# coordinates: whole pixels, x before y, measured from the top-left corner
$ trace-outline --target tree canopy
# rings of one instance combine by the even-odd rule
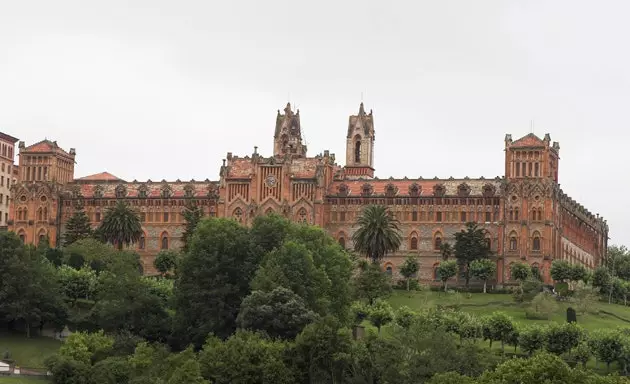
[[[376,205],[371,205],[364,208],[357,220],[355,224],[358,228],[352,236],[355,251],[361,255],[367,256],[375,263],[380,262],[387,255],[395,252],[399,249],[402,242],[401,232],[399,228],[399,222],[393,215],[386,206]]]

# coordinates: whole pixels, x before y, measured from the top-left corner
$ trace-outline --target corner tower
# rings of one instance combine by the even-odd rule
[[[512,137],[509,133],[505,138],[505,172],[506,178],[511,179],[538,178],[552,180],[557,183],[558,179],[559,153],[560,147],[558,142],[551,143],[551,139],[549,134],[545,134],[544,139],[540,139],[535,134],[531,133],[513,142]]]
[[[353,176],[374,177],[374,145],[375,135],[372,111],[367,114],[365,112],[363,103],[361,102],[358,115],[350,115],[347,136],[345,174],[348,176]]]
[[[287,104],[282,115],[278,109],[278,111],[274,136],[274,156],[289,156],[293,158],[301,158],[306,157],[307,146],[303,144],[302,139],[300,122],[299,109],[294,113],[291,109],[290,103]]]

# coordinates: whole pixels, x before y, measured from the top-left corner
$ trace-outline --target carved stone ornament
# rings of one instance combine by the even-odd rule
[[[115,192],[116,198],[123,198],[127,196],[127,189],[125,185],[121,184],[120,184],[115,188]]]
[[[371,196],[373,192],[373,188],[371,184],[367,183],[364,183],[361,190],[361,195],[365,197],[370,196]]]
[[[495,195],[496,191],[496,189],[494,185],[490,184],[485,184],[482,188],[482,195],[485,197],[492,197]]]
[[[446,193],[446,187],[442,184],[438,184],[433,187],[433,195],[436,197],[443,197]]]
[[[417,183],[413,183],[409,188],[409,190],[408,192],[410,197],[416,197],[420,196],[421,192],[421,188]]]
[[[471,187],[466,183],[463,183],[459,185],[457,191],[459,197],[465,197],[469,196],[471,191]]]
[[[265,179],[265,185],[269,188],[275,188],[277,185],[277,180],[275,176],[273,175],[268,175]]]
[[[103,196],[103,190],[102,186],[98,185],[94,188],[93,197],[96,198],[102,198]]]
[[[190,198],[194,197],[195,195],[195,189],[193,185],[192,184],[188,184],[184,186],[184,191],[185,197]]]
[[[148,195],[148,188],[145,184],[141,184],[138,188],[138,197],[143,198],[147,197]]]
[[[338,196],[340,196],[344,197],[348,195],[349,191],[349,189],[347,185],[345,184],[340,184],[337,188],[337,192]]]

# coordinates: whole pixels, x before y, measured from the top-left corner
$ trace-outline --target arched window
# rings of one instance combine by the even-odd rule
[[[440,250],[442,244],[442,240],[441,233],[440,235],[439,233],[435,235],[434,242],[434,250]]]
[[[138,243],[138,248],[142,250],[145,249],[145,237],[146,236],[142,235],[139,240]]]
[[[439,281],[440,279],[438,272],[439,263],[437,263],[433,265],[432,272],[432,277],[434,281]]]
[[[298,222],[303,224],[307,224],[308,222],[307,212],[305,208],[300,208],[298,212]]]
[[[273,208],[269,207],[269,209],[268,207],[265,213],[266,215],[270,215],[274,213],[274,212]]]
[[[163,250],[167,250],[169,247],[169,242],[168,235],[165,233],[163,233],[161,237],[161,249]]]
[[[413,250],[417,250],[418,248],[418,241],[417,237],[413,236],[410,241],[410,249]]]
[[[519,210],[520,209],[516,208],[514,210],[514,220],[517,221],[519,220]]]
[[[37,211],[37,219],[38,221],[42,221],[43,219],[43,213],[42,208],[39,208]]]
[[[242,213],[243,215],[241,208],[236,208],[233,213],[233,217],[237,222],[242,223]]]
[[[44,207],[43,210],[43,219],[44,221],[48,220],[48,214],[47,207]]]
[[[23,220],[27,220],[28,218],[28,208],[23,208]]]
[[[513,231],[510,235],[509,242],[509,249],[510,251],[514,251],[517,250],[518,244],[517,238],[517,234],[514,232]]]
[[[539,208],[537,211],[537,219],[538,221],[542,221],[542,208]]]
[[[22,208],[18,208],[17,213],[17,220],[22,220]]]
[[[46,235],[42,233],[42,234],[39,235],[39,240],[38,244],[40,244],[44,242],[46,238]]]
[[[388,265],[386,268],[386,274],[390,276],[392,275],[393,271],[393,269],[391,265]]]
[[[487,249],[490,250],[491,250],[492,244],[492,242],[490,238],[485,238],[485,244]]]
[[[356,135],[354,141],[355,141],[354,154],[355,159],[355,163],[360,163],[361,161],[361,140],[360,136]]]
[[[540,251],[541,249],[541,240],[539,232],[534,232],[532,240],[532,250],[535,251]]]
[[[25,244],[26,240],[26,236],[24,232],[22,231],[20,231],[19,236],[20,241],[24,244]]]
[[[535,208],[533,208],[531,212],[531,219],[532,221],[536,221],[537,219],[537,209]]]
[[[509,211],[509,219],[510,221],[514,220],[514,213],[512,208],[510,208]]]
[[[344,239],[344,237],[340,237],[338,240],[339,245],[344,249],[346,249],[345,237]]]

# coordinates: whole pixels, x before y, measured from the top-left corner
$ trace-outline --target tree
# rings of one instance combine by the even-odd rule
[[[486,230],[480,227],[475,222],[470,222],[466,224],[466,230],[463,230],[455,234],[455,244],[454,248],[456,257],[459,264],[465,267],[465,275],[466,287],[468,287],[470,278],[470,267],[472,262],[479,259],[485,259],[489,257],[491,253],[491,251],[486,240]]]
[[[453,246],[449,243],[447,242],[443,242],[440,246],[440,253],[442,257],[442,260],[447,261],[451,258],[454,252]]]
[[[185,207],[185,209],[182,214],[185,221],[185,229],[182,235],[181,240],[183,244],[182,250],[184,253],[188,251],[188,243],[190,239],[194,233],[197,226],[199,222],[203,216],[203,211],[201,207],[189,202]]]
[[[437,268],[437,274],[443,283],[445,293],[447,290],[447,282],[450,278],[454,277],[457,273],[457,263],[454,261],[442,261]]]
[[[184,346],[192,342],[197,348],[202,346],[208,334],[212,333],[221,338],[226,338],[236,330],[236,320],[241,302],[250,292],[250,283],[259,264],[261,255],[252,253],[248,229],[233,220],[221,218],[207,218],[200,221],[194,235],[189,243],[189,252],[181,258],[178,270],[178,278],[175,285],[176,329]]]
[[[602,293],[606,292],[609,294],[608,298],[609,303],[611,303],[612,299],[613,285],[612,276],[609,271],[606,267],[599,267],[593,272],[592,284],[594,288],[599,288]]]
[[[537,318],[545,317],[548,321],[553,314],[558,310],[558,305],[555,299],[549,293],[545,292],[539,292],[533,299],[530,306],[531,311],[535,314]]]
[[[68,220],[66,224],[64,236],[64,245],[67,246],[78,240],[91,237],[93,234],[89,218],[84,210],[82,205],[77,205],[73,214]]]
[[[565,260],[554,260],[551,265],[550,274],[554,281],[563,282],[570,279],[571,275],[571,265]]]
[[[470,268],[471,268],[470,272],[472,276],[478,278],[484,282],[483,292],[486,293],[487,281],[492,278],[496,276],[496,263],[491,260],[487,259],[478,259],[480,260],[475,260],[471,263]]]
[[[32,246],[24,246],[15,233],[11,232],[0,232],[0,316],[11,323],[18,321],[23,321],[26,327],[27,337],[30,337],[32,327],[41,327],[45,323],[51,323],[60,328],[64,325],[67,315],[66,309],[54,266]]]
[[[624,347],[619,332],[616,330],[602,329],[597,329],[589,336],[588,344],[592,352],[597,358],[598,360],[606,363],[608,371],[610,368],[610,364],[619,359],[623,352]]]
[[[78,270],[66,265],[63,265],[57,269],[57,271],[62,291],[66,298],[74,304],[75,304],[78,299],[88,299],[93,300],[96,293],[97,283],[97,277],[95,271],[88,267],[84,267]]]
[[[515,263],[510,267],[511,277],[519,282],[520,286],[521,294],[523,293],[523,282],[529,278],[531,274],[531,269],[527,264],[523,263]]]
[[[383,298],[390,294],[392,289],[390,279],[381,269],[379,265],[370,263],[363,260],[359,263],[358,272],[354,280],[354,286],[355,296],[360,299],[367,299],[371,306],[377,298]]]
[[[290,290],[282,287],[279,287],[270,292],[255,291],[245,298],[242,304],[236,321],[240,328],[253,331],[263,331],[273,338],[290,339],[294,339],[302,330],[306,325],[314,321],[317,317],[315,313],[307,308],[303,299]]]
[[[490,340],[490,347],[493,341],[500,341],[502,350],[504,350],[504,344],[509,341],[511,336],[515,330],[515,327],[512,318],[502,312],[494,312],[493,314],[483,320],[484,336]]]
[[[399,222],[388,209],[387,207],[378,205],[370,205],[363,209],[355,225],[359,227],[352,237],[354,245],[354,250],[358,253],[366,256],[376,263],[380,262],[387,254],[396,252],[399,249],[402,242],[402,238],[399,227]]]
[[[569,280],[572,282],[576,283],[585,279],[587,275],[587,271],[585,267],[583,265],[579,264],[573,264],[575,265],[571,265],[569,272]]]
[[[118,201],[114,207],[108,209],[99,228],[100,233],[106,241],[118,247],[121,251],[124,245],[128,246],[138,241],[143,234],[142,226],[138,214],[133,210],[123,201]]]
[[[550,323],[546,331],[546,350],[559,356],[578,346],[584,335],[584,331],[575,323],[565,323],[561,324],[555,323]]]
[[[545,333],[543,329],[539,326],[529,326],[519,331],[519,345],[522,350],[531,356],[535,352],[543,349],[545,344]]]
[[[180,256],[179,252],[171,250],[161,250],[156,256],[154,263],[156,270],[165,276],[170,272],[176,270],[177,266]]]
[[[403,265],[400,270],[400,273],[405,277],[407,285],[407,291],[411,290],[410,289],[410,281],[413,276],[416,275],[419,269],[419,265],[416,256],[409,256],[405,261]]]
[[[368,318],[373,325],[378,328],[378,333],[380,334],[382,326],[387,324],[394,320],[394,314],[392,309],[390,305],[385,301],[380,300],[376,300],[374,304],[368,307]]]

